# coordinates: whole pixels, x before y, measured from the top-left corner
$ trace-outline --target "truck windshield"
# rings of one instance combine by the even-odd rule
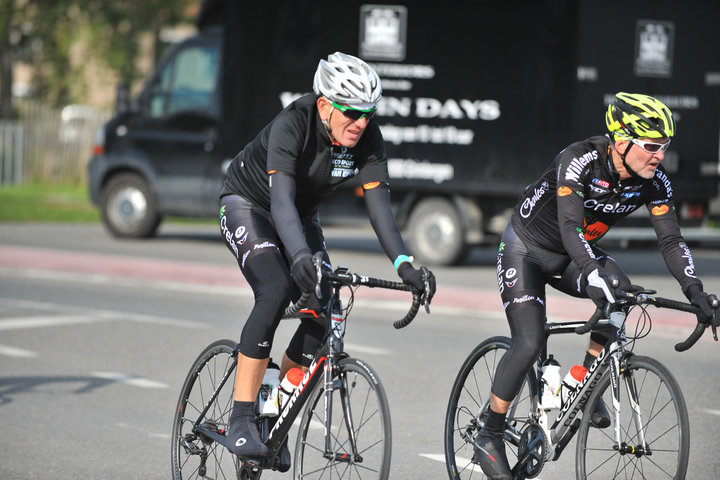
[[[216,116],[218,112],[218,105],[216,91],[219,64],[217,47],[213,46],[194,45],[179,50],[176,54],[165,66],[153,87],[149,97],[149,114],[154,117],[162,117],[181,112],[201,112],[210,116]]]

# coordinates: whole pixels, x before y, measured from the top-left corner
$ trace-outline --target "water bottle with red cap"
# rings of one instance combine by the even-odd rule
[[[588,371],[583,365],[574,365],[563,379],[560,390],[561,404],[564,406],[569,399],[571,394],[577,389],[579,385],[584,379],[588,372]]]
[[[295,368],[290,368],[280,384],[279,393],[279,398],[280,410],[284,409],[285,406],[295,390],[300,384],[305,374],[305,373],[302,369],[294,367]]]

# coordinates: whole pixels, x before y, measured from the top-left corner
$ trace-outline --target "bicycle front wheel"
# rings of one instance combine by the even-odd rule
[[[478,432],[485,422],[489,405],[489,397],[497,366],[500,360],[510,347],[512,341],[506,337],[494,337],[484,341],[473,350],[462,365],[452,388],[446,415],[444,434],[446,464],[450,480],[457,480],[463,478],[484,478],[483,473],[479,466],[472,462],[474,451],[473,445]],[[505,438],[507,454],[511,466],[517,462],[517,448],[521,433],[527,424],[533,403],[532,399],[536,392],[535,376],[531,368],[527,373],[522,386],[508,411]]]
[[[200,424],[215,433],[224,435],[229,427],[229,419],[233,405],[234,377],[230,369],[234,362],[232,354],[236,344],[229,340],[220,340],[208,346],[196,359],[185,380],[177,406],[174,419],[172,435],[172,451],[171,456],[173,480],[182,480],[208,478],[236,478],[239,465],[237,457],[233,455],[223,446],[206,437],[197,434],[192,431],[193,426],[217,389],[225,375],[230,371],[230,376],[209,408]]]
[[[671,372],[659,362],[651,358],[639,356],[630,356],[621,367],[620,398],[620,422],[617,426],[614,416],[610,369],[603,376],[589,400],[588,412],[593,412],[598,402],[603,402],[610,413],[612,424],[606,430],[592,427],[589,415],[584,415],[579,432],[576,454],[577,479],[613,479],[617,478],[650,479],[685,479],[689,450],[689,425],[687,409],[681,389]],[[616,426],[620,431],[621,445],[617,448],[614,436]],[[640,439],[641,431],[648,449],[644,451]],[[631,398],[631,392],[635,392],[635,399]]]
[[[388,479],[391,456],[391,429],[390,412],[385,392],[377,374],[363,361],[347,357],[338,362],[332,376],[332,394],[327,398],[330,403],[326,406],[326,392],[324,383],[320,381],[310,396],[302,420],[295,449],[295,463],[294,476],[296,480],[321,479]],[[327,426],[324,418],[328,407],[331,415]]]

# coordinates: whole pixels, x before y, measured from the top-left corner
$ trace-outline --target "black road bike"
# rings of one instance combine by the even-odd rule
[[[172,472],[174,480],[203,478],[251,480],[260,478],[264,469],[277,469],[277,453],[296,419],[302,413],[293,459],[294,479],[388,479],[391,455],[391,423],[389,406],[383,386],[378,375],[365,361],[351,357],[345,352],[343,343],[347,318],[352,306],[354,287],[363,286],[413,292],[412,306],[404,318],[394,323],[395,328],[405,327],[411,322],[422,304],[429,311],[426,294],[412,290],[407,284],[352,274],[341,266],[333,272],[321,270],[321,258],[316,255],[315,262],[319,279],[323,276],[329,280],[331,293],[326,309],[318,314],[326,318],[327,331],[323,342],[301,382],[277,417],[256,416],[261,435],[270,452],[266,459],[241,459],[230,453],[221,443],[229,428],[229,419],[232,408],[237,351],[236,343],[229,340],[219,340],[205,348],[193,364],[184,383],[175,413],[172,437]],[[303,309],[310,295],[306,293],[295,305],[288,307],[283,318],[301,318],[317,314]],[[346,287],[351,291],[348,304],[344,309],[339,294]],[[315,294],[320,294],[319,284]]]
[[[536,365],[526,372],[523,386],[508,411],[504,440],[515,480],[538,477],[546,461],[557,460],[571,439],[578,434],[575,458],[576,479],[685,479],[689,450],[689,425],[687,409],[681,388],[669,370],[657,360],[633,353],[636,340],[647,335],[652,322],[647,310],[648,305],[699,314],[701,310],[694,305],[654,296],[656,292],[635,286],[628,292],[618,292],[617,302],[595,313],[588,322],[547,323],[545,328],[546,343]],[[451,480],[485,478],[479,466],[472,461],[474,441],[487,416],[491,388],[497,364],[512,344],[510,338],[499,336],[487,339],[476,347],[464,362],[453,385],[445,420],[445,452],[447,471]],[[546,410],[541,406],[541,367],[547,356],[547,338],[553,335],[573,333],[584,334],[595,328],[607,330],[610,339],[584,378],[560,409]],[[687,350],[699,340],[709,325],[717,342],[717,318],[708,325],[699,316],[696,328],[687,340],[674,346],[677,351]],[[593,428],[590,416],[600,401],[611,415],[611,429]],[[629,312],[636,307],[641,310],[631,338],[626,335],[626,322]],[[711,295],[711,304],[717,309],[718,299]]]

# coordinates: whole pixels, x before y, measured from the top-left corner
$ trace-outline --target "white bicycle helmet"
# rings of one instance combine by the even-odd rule
[[[382,95],[382,90],[378,74],[364,61],[356,57],[339,52],[329,55],[327,61],[321,59],[314,77],[313,88],[315,93],[337,103],[348,105],[361,109],[369,109],[375,107]]]

